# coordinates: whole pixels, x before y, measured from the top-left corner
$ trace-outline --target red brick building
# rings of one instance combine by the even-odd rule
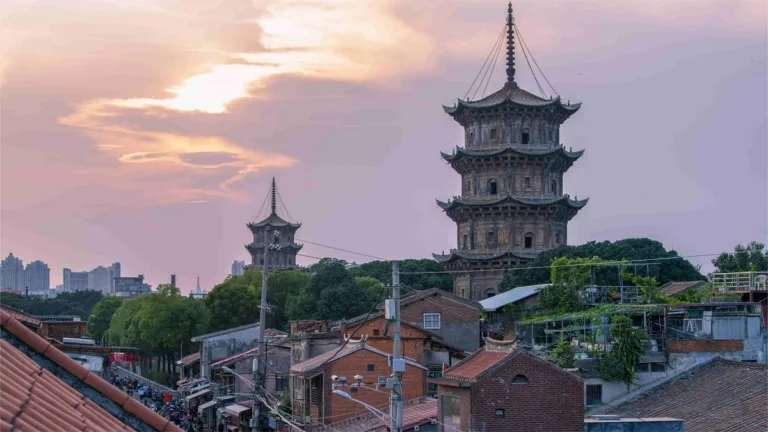
[[[366,341],[358,342],[350,341],[342,350],[336,349],[291,367],[291,389],[293,416],[311,429],[311,425],[334,423],[369,412],[363,405],[333,394],[334,384],[342,384],[332,380],[333,375],[346,378],[346,386],[336,387],[356,399],[380,409],[386,409],[390,395],[389,390],[378,387],[379,379],[391,376],[391,369],[388,363],[388,353],[368,345]],[[406,401],[416,399],[425,395],[427,383],[427,369],[412,360],[406,360],[406,371],[403,375],[403,396]],[[362,375],[362,384],[364,388],[353,386],[357,381],[353,378],[357,375]]]
[[[486,338],[486,345],[455,366],[445,371],[442,378],[429,381],[438,384],[438,391],[440,431],[528,431],[573,432],[584,430],[584,387],[580,378],[527,352],[511,341],[498,341]]]

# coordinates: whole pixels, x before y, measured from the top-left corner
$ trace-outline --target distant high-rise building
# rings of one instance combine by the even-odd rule
[[[136,277],[120,277],[114,278],[112,292],[115,296],[123,298],[133,298],[140,294],[146,294],[151,292],[151,285],[144,283],[144,276],[140,274]]]
[[[236,276],[245,274],[244,273],[245,265],[245,261],[234,261],[231,268],[231,275]]]
[[[111,292],[112,279],[111,268],[100,266],[95,268],[88,273],[88,290],[97,291],[107,294]]]
[[[171,285],[175,287],[176,285],[176,276],[177,275],[173,274],[171,276]]]
[[[16,257],[11,253],[9,253],[8,257],[2,261],[0,280],[0,288],[19,290],[23,292],[24,290],[24,268],[22,260]]]
[[[67,268],[63,268],[63,278],[64,292],[68,292],[83,291],[88,289],[89,272],[84,271],[82,272],[74,272]]]
[[[33,262],[28,264],[27,265],[24,271],[24,287],[29,289],[30,293],[34,293],[36,295],[47,295],[50,288],[50,270],[47,264],[39,260]]]

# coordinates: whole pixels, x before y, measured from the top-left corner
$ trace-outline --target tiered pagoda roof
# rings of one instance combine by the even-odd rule
[[[532,157],[541,156],[557,155],[574,162],[580,158],[583,154],[585,150],[573,151],[566,150],[562,145],[556,148],[525,149],[518,147],[514,147],[508,146],[501,149],[469,149],[457,146],[452,154],[441,152],[441,156],[448,162],[454,162],[467,157],[493,157],[507,154]]]
[[[456,196],[452,201],[444,202],[436,199],[438,206],[445,210],[450,210],[464,206],[473,207],[492,206],[505,203],[509,203],[532,206],[539,206],[562,205],[574,209],[579,209],[585,206],[589,199],[577,200],[571,199],[569,195],[565,195],[558,197],[535,198],[509,194],[499,198],[489,199],[484,197],[480,198],[476,197],[464,197]]]
[[[454,106],[443,106],[444,111],[455,118],[465,110],[470,109],[482,109],[499,107],[507,104],[527,108],[542,108],[551,107],[559,113],[564,116],[563,121],[580,109],[581,103],[563,103],[559,95],[554,98],[546,99],[535,95],[519,87],[514,80],[514,76],[510,78],[501,89],[490,95],[478,100],[473,101],[458,99]]]
[[[508,257],[520,260],[530,260],[536,257],[534,253],[525,253],[509,249],[497,253],[489,254],[479,254],[457,249],[452,249],[449,254],[432,254],[435,260],[442,263],[448,263],[464,259],[475,261],[492,261]]]
[[[275,178],[273,176],[270,193],[271,195],[271,214],[264,219],[258,222],[251,222],[246,225],[253,231],[257,228],[267,227],[265,226],[283,228],[286,227],[294,231],[301,227],[301,223],[293,223],[285,220],[277,214],[277,191]]]

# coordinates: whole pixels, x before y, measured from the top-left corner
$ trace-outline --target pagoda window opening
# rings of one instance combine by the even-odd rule
[[[553,142],[554,140],[554,134],[552,129],[550,129],[549,132],[549,138],[550,142]]]
[[[497,187],[497,183],[495,179],[492,179],[488,181],[488,193],[491,195],[497,195],[498,192]]]
[[[524,129],[522,133],[522,144],[529,144],[530,142],[530,133],[528,129]]]
[[[560,245],[561,243],[561,237],[560,233],[556,233],[555,236],[555,245]]]
[[[490,139],[492,140],[496,140],[497,138],[497,129],[495,128],[491,128],[490,131]]]
[[[496,232],[494,231],[488,231],[486,235],[486,242],[488,247],[495,247],[497,242],[496,236]]]
[[[531,178],[529,177],[525,177],[524,180],[524,184],[525,188],[530,189],[531,187]]]
[[[474,231],[471,231],[470,234],[470,249],[474,249],[475,247],[475,240]]]
[[[534,235],[531,233],[526,233],[524,239],[524,247],[527,249],[532,249],[534,244]]]
[[[471,132],[469,134],[469,142],[470,144],[474,144],[474,134],[475,133]]]
[[[551,192],[556,194],[557,192],[557,182],[553,180],[551,183]]]
[[[466,249],[467,247],[467,238],[468,236],[466,234],[463,236],[462,249]]]

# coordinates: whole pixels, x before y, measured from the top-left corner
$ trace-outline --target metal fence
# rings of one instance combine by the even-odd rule
[[[761,272],[745,272],[723,273],[717,273],[713,274],[711,279],[712,287],[715,292],[722,293],[750,291],[764,291],[768,290],[768,272],[763,271]]]
[[[143,377],[128,370],[118,366],[113,366],[116,371],[118,376],[136,380],[141,384],[149,386],[154,391],[158,391],[162,393],[168,393],[172,394],[174,399],[181,397],[177,391]]]

